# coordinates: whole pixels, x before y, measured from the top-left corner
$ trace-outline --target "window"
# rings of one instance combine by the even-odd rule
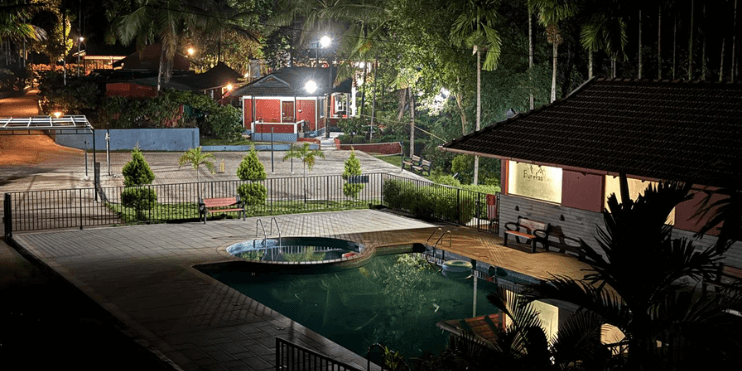
[[[318,106],[318,114],[320,118],[324,118],[325,116],[325,114],[327,102],[325,97],[320,97],[322,98],[318,98],[317,102]]]
[[[636,200],[638,196],[642,195],[649,186],[656,187],[659,183],[652,181],[648,181],[632,178],[628,178],[629,195],[632,200]],[[604,202],[605,208],[607,208],[609,196],[615,193],[620,204],[622,201],[620,189],[620,178],[616,176],[607,175],[605,183],[605,197]],[[668,216],[666,224],[674,225],[675,217],[675,209],[673,209]]]
[[[334,110],[336,116],[341,116],[346,114],[347,108],[347,98],[345,94],[338,94],[333,96],[335,105]]]
[[[543,166],[525,163],[520,163],[513,161],[509,161],[508,189],[511,194],[534,198],[557,203],[561,203],[562,193],[562,168]]]

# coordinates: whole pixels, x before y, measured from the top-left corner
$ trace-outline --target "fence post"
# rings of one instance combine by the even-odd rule
[[[4,234],[6,242],[12,237],[12,218],[11,197],[11,193],[5,193],[4,200]]]
[[[329,195],[330,191],[330,175],[327,175],[326,178],[326,208],[329,208],[329,203],[330,199]]]
[[[82,189],[80,189],[78,193],[79,195],[79,209],[80,219],[79,217],[80,223],[79,227],[81,231],[83,228],[83,216],[82,197]]]
[[[460,192],[461,194],[461,189],[457,189],[457,224],[461,224],[461,207],[462,209],[461,201]]]

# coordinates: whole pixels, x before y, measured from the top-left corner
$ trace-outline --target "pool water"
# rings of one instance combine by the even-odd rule
[[[208,274],[261,303],[360,355],[365,357],[368,346],[378,342],[409,357],[420,356],[426,351],[437,352],[443,350],[449,334],[436,327],[436,322],[498,313],[497,309],[487,301],[486,296],[497,288],[493,283],[472,278],[444,277],[436,266],[428,264],[421,255],[413,254],[375,256],[366,265],[325,274],[257,274],[229,271]]]

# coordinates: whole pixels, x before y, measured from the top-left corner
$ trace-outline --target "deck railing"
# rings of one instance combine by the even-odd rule
[[[332,359],[319,353],[277,337],[276,342],[275,354],[276,358],[276,371],[282,371],[286,370],[291,371],[308,371],[312,370],[333,371],[361,371],[361,369],[349,365]]]

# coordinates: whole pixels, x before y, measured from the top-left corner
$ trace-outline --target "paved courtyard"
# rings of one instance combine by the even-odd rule
[[[124,323],[133,336],[142,339],[184,370],[224,369],[267,370],[275,366],[275,337],[281,337],[345,362],[365,366],[364,359],[194,269],[193,265],[236,260],[224,251],[228,245],[256,237],[256,217],[245,220],[228,220],[199,223],[148,225],[17,234],[14,238],[24,249],[60,274]],[[287,215],[277,218],[283,236],[328,236],[344,238],[372,247],[397,245],[413,242],[424,242],[436,225],[382,211],[358,210],[353,211]],[[501,240],[494,235],[451,225],[442,225],[451,230],[454,238],[446,249],[479,260],[538,277],[560,274],[581,277],[585,266],[574,258],[554,253],[530,254],[520,250],[501,246]]]

